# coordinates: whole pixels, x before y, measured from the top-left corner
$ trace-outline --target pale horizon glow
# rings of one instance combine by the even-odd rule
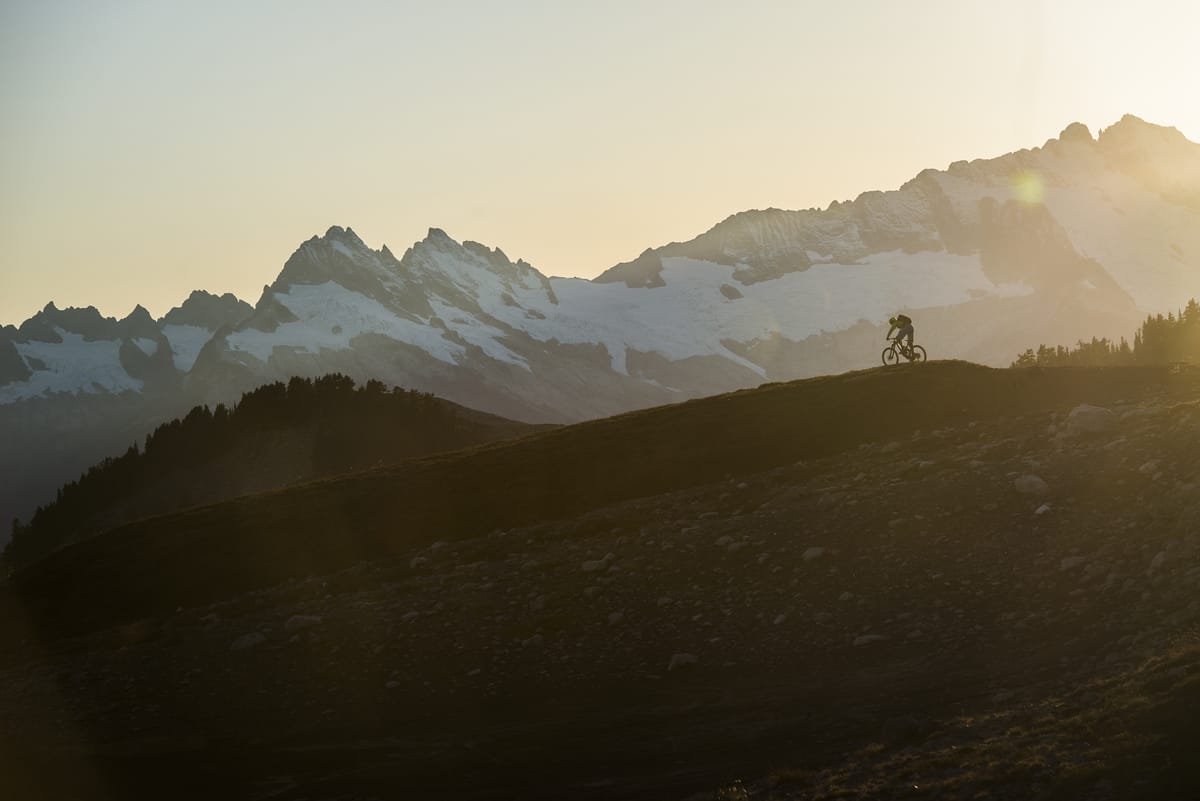
[[[0,4],[0,324],[18,324],[47,304],[94,307],[121,318],[139,302],[158,318],[194,289],[234,293],[252,304],[301,242],[333,225],[351,226],[373,249],[386,243],[398,256],[433,226],[526,260],[548,275],[591,277],[649,247],[694,237],[733,213],[752,208],[822,208],[870,190],[896,188],[924,169],[1040,145],[1077,120],[1096,133],[1128,112],[1200,141],[1200,109],[1190,89],[1200,67],[1193,40],[1200,23],[1198,4],[1150,0],[1136,5],[1056,0],[807,3],[793,2],[428,3],[371,1],[178,4],[143,1],[50,2]]]

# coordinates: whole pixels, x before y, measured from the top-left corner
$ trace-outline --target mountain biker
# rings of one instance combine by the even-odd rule
[[[908,348],[911,350],[913,343],[914,329],[912,320],[907,316],[902,313],[898,313],[888,319],[891,326],[887,335],[887,339],[892,339],[892,332],[896,331],[895,342],[900,343],[906,336],[908,341]]]

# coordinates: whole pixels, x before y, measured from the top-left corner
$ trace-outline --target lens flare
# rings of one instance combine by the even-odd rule
[[[1011,184],[1014,195],[1017,200],[1028,205],[1036,205],[1042,202],[1044,194],[1044,186],[1040,177],[1036,172],[1025,170],[1012,175]]]

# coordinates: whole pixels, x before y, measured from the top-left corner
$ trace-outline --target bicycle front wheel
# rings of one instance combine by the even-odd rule
[[[921,346],[914,346],[911,348],[912,354],[910,361],[914,363],[921,363],[926,361],[927,357],[925,349]]]
[[[885,366],[892,366],[898,364],[900,358],[894,346],[887,346],[882,353],[882,361]]]

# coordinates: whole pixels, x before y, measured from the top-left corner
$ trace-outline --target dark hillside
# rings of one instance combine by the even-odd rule
[[[1200,375],[1191,371],[1100,369],[993,370],[937,363],[777,386],[650,411],[150,520],[72,546],[16,576],[5,591],[0,645],[0,797],[150,799],[525,799],[752,801],[925,798],[1012,801],[1197,799],[1200,695]]]
[[[27,525],[14,525],[12,541],[4,551],[4,565],[10,569],[31,563],[67,543],[82,540],[126,522],[335,475],[526,434],[543,429],[472,410],[422,392],[387,388],[374,380],[359,388],[346,376],[330,375],[314,379],[294,378],[287,384],[273,383],[248,392],[234,406],[196,406],[187,415],[161,425],[146,437],[143,449],[134,444],[121,457],[104,459],[60,489],[54,502],[38,508]]]
[[[572,516],[619,501],[661,493],[822,456],[922,430],[1003,415],[1011,416],[1082,402],[1100,403],[1191,385],[1195,375],[1162,368],[1068,368],[1049,370],[997,370],[964,363],[942,362],[910,369],[876,370],[775,385],[571,426],[511,442],[420,460],[133,523],[57,553],[11,578],[2,600],[9,612],[15,607],[49,632],[78,631],[257,588],[291,578],[331,572],[361,561],[396,555],[428,542],[478,536],[492,530]]]

